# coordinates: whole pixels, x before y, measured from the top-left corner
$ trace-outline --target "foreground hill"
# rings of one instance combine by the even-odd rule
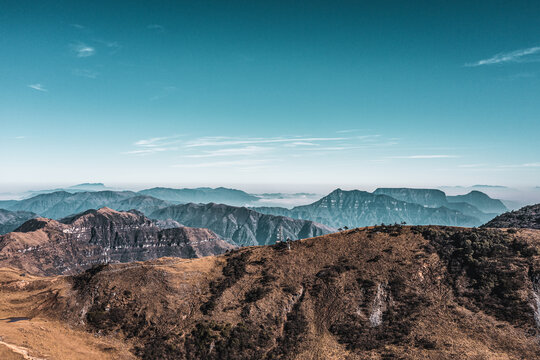
[[[333,228],[307,220],[294,219],[286,217],[263,214],[243,207],[237,207],[221,204],[189,204],[172,206],[158,210],[150,214],[151,218],[163,220],[171,219],[187,226],[208,228],[216,233],[224,239],[242,246],[274,244],[278,238],[280,231],[284,239],[289,238],[294,240],[327,234],[336,231]]]
[[[538,307],[540,263],[540,231],[520,230],[511,233],[497,229],[471,229],[425,226],[414,227],[380,226],[354,230],[293,242],[290,249],[282,245],[238,249],[223,256],[186,260],[165,258],[142,263],[118,264],[96,267],[74,277],[41,278],[21,277],[18,272],[6,269],[0,272],[0,302],[7,305],[0,308],[0,318],[17,321],[12,323],[0,322],[4,342],[12,346],[24,346],[32,356],[58,358],[118,358],[127,347],[135,357],[147,359],[538,359],[539,311]],[[95,333],[79,348],[54,346],[42,337],[58,337],[56,344],[83,337],[85,332]]]
[[[7,233],[15,229],[28,220],[38,216],[34,213],[25,211],[12,211],[0,209],[0,235]]]
[[[540,229],[540,204],[526,206],[518,210],[509,212],[503,214],[498,216],[484,225],[484,227],[501,228],[523,228]]]
[[[409,224],[433,224],[457,226],[474,226],[482,224],[481,220],[475,217],[465,215],[461,212],[444,207],[434,208],[398,200],[386,195],[379,195],[359,190],[345,191],[337,188],[333,192],[312,204],[296,207],[292,209],[260,207],[254,209],[259,212],[292,217],[293,218],[310,220],[338,228],[344,226],[351,227],[366,226],[384,223],[398,223],[405,222]]]
[[[51,275],[60,274],[73,274],[100,263],[119,262],[126,262],[151,259],[166,256],[190,258],[219,254],[233,248],[210,230],[189,228],[185,227],[162,229],[139,212],[119,212],[106,208],[91,210],[59,221],[43,218],[29,220],[13,232],[0,237],[0,266],[12,266],[31,273]]]

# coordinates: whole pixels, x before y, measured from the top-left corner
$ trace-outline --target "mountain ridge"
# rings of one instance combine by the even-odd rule
[[[218,254],[234,248],[210,230],[184,227],[162,229],[141,213],[137,211],[127,212],[120,212],[107,208],[103,208],[96,210],[92,209],[58,221],[45,218],[35,218],[26,222],[13,232],[0,236],[0,266],[14,266],[33,274],[51,275],[72,274],[100,263],[140,261],[166,256],[173,256],[189,258]]]

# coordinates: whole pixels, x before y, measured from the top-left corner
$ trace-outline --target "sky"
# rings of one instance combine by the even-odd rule
[[[390,186],[426,187],[483,184],[528,187],[540,186],[540,26],[540,2],[536,1],[96,1],[50,1],[0,0],[0,161],[0,191],[24,184],[67,184],[87,182],[189,186],[229,186],[263,190]]]

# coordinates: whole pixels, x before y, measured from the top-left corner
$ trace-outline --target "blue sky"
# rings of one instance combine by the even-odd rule
[[[540,186],[540,34],[538,1],[331,1],[132,1],[128,2],[18,1],[0,1],[0,156],[3,188],[22,183],[58,184],[97,181],[113,184],[234,185],[238,187],[266,186],[273,189],[292,184],[309,187],[424,186],[492,184],[515,186]]]

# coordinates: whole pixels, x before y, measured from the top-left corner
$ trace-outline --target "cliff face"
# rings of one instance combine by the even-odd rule
[[[540,229],[540,203],[535,205],[526,206],[518,210],[505,213],[498,216],[484,225],[482,227],[501,228],[521,228]]]
[[[63,219],[59,221],[41,218],[30,220],[13,232],[0,237],[0,266],[13,266],[35,274],[72,274],[88,268],[95,264],[138,261],[167,256],[190,258],[219,254],[233,247],[222,240],[215,234],[207,229],[171,228],[162,230],[140,212],[119,212],[106,208],[98,210],[90,210],[78,215]]]
[[[28,327],[34,322],[38,327],[40,317],[63,322],[64,326],[101,335],[130,345],[132,354],[144,359],[480,359],[537,359],[539,351],[540,304],[540,232],[536,230],[467,229],[431,226],[379,226],[353,230],[292,242],[290,248],[282,244],[235,250],[224,255],[187,261],[167,258],[141,263],[100,266],[73,277],[35,280],[10,275],[9,280],[2,280],[1,302],[9,295],[13,316],[31,316]],[[42,342],[25,344],[35,350]]]
[[[283,238],[289,238],[293,240],[328,234],[336,230],[327,226],[306,220],[293,219],[287,217],[262,214],[244,207],[235,207],[227,205],[210,203],[211,204],[191,204],[171,206],[152,213],[149,217],[163,220],[172,219],[187,226],[209,228],[223,238],[243,246],[272,244],[276,242],[279,232],[282,232]]]

